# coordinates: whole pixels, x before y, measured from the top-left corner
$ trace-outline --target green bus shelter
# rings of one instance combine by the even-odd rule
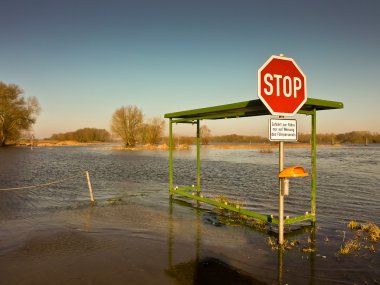
[[[177,195],[183,196],[215,206],[239,213],[246,216],[278,225],[280,219],[271,215],[267,215],[249,211],[238,206],[228,204],[212,199],[204,197],[201,193],[200,160],[200,120],[219,120],[223,119],[271,115],[266,107],[260,99],[242,102],[184,111],[164,114],[169,120],[169,190],[170,196]],[[175,187],[173,183],[173,151],[174,147],[173,140],[173,124],[196,124],[196,176],[197,185],[182,187]],[[313,225],[316,220],[316,157],[317,143],[316,139],[317,117],[317,111],[339,109],[343,109],[343,103],[334,101],[308,98],[306,102],[297,113],[298,114],[311,116],[311,167],[312,171],[311,176],[311,207],[310,211],[306,211],[305,215],[287,218],[280,224],[291,224],[309,220]]]

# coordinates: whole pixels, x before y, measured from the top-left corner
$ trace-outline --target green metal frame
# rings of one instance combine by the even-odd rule
[[[261,100],[253,100],[248,101],[197,109],[165,114],[165,118],[169,118],[169,192],[171,197],[175,194],[218,207],[232,211],[260,220],[275,224],[279,224],[279,220],[271,215],[266,215],[243,209],[227,203],[222,203],[213,199],[203,197],[201,194],[200,179],[200,120],[214,120],[230,118],[271,115]],[[196,124],[197,131],[196,148],[197,146],[196,156],[197,164],[196,168],[197,182],[197,186],[179,187],[174,187],[173,180],[173,124],[188,123]],[[317,111],[343,108],[343,103],[334,101],[309,98],[298,112],[298,114],[311,115],[311,127],[312,131],[311,136],[311,165],[312,169],[311,182],[311,212],[304,215],[284,219],[284,225],[292,224],[308,220],[314,224],[316,220],[316,160],[317,156],[316,123],[316,115]]]

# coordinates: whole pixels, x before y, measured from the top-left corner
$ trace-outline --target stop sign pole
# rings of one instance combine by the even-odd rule
[[[306,76],[304,74],[293,59],[285,57],[282,54],[279,56],[274,55],[270,57],[258,71],[258,96],[272,115],[276,115],[282,118],[285,116],[294,116],[307,100]],[[278,220],[279,234],[278,243],[282,246],[284,239],[284,191],[280,178],[279,181],[279,209]],[[279,173],[283,171],[284,167],[284,142],[279,140]]]

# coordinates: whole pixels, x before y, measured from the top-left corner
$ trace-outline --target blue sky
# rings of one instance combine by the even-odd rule
[[[170,112],[257,99],[257,70],[271,55],[283,53],[287,56],[294,58],[308,78],[308,97],[340,101],[346,105],[343,110],[320,112],[318,116],[318,132],[345,132],[355,130],[365,130],[380,132],[379,116],[380,50],[380,1],[304,1],[204,0],[200,1],[116,0],[11,0],[0,0],[0,80],[6,83],[15,83],[22,87],[26,96],[36,96],[43,109],[34,128],[36,136],[42,138],[58,132],[70,131],[84,127],[109,128],[112,113],[121,105],[138,105],[147,117],[162,116]],[[214,135],[231,133],[267,135],[267,117],[211,122],[206,122]],[[300,121],[301,132],[309,132],[309,120],[302,117]],[[178,128],[177,133],[187,133],[187,129]]]

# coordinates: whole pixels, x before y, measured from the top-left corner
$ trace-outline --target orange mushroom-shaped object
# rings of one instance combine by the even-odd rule
[[[310,175],[306,172],[305,172],[304,168],[300,166],[293,166],[288,168],[287,168],[280,172],[278,177],[281,178],[302,177],[304,177]]]

